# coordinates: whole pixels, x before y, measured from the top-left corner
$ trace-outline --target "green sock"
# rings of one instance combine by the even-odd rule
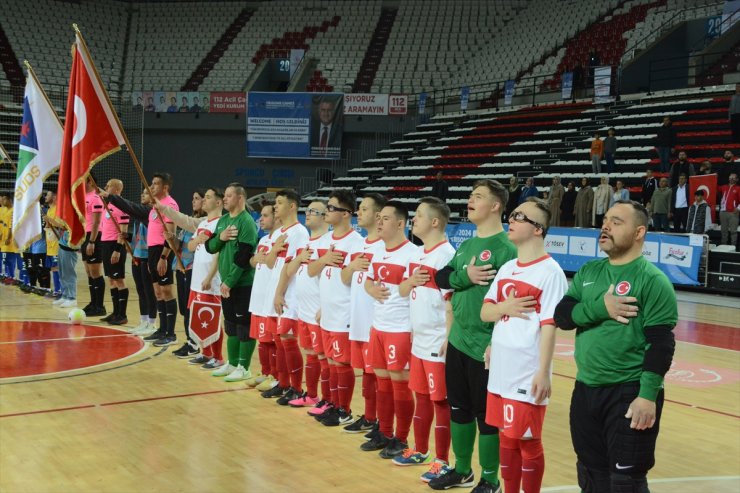
[[[480,435],[479,440],[479,459],[482,470],[481,477],[493,485],[498,485],[498,471],[500,462],[499,447],[500,443],[498,434],[492,435]]]
[[[227,336],[227,349],[228,363],[233,366],[237,366],[238,364],[240,348],[240,342],[237,336]]]
[[[463,475],[470,474],[472,458],[476,435],[477,426],[475,421],[462,424],[451,421],[451,436],[452,446],[455,456],[456,461],[455,468],[456,472]]]
[[[251,338],[246,341],[240,341],[239,348],[239,362],[245,369],[249,369],[253,353],[255,349],[256,345],[256,340]]]

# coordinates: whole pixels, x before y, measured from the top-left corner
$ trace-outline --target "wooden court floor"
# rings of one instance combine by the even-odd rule
[[[400,468],[374,454],[360,451],[361,435],[348,435],[335,428],[325,428],[307,416],[304,410],[281,407],[240,383],[228,384],[169,354],[175,347],[164,350],[143,344],[138,337],[88,321],[86,327],[73,329],[66,322],[67,310],[52,308],[49,300],[21,293],[16,287],[0,286],[0,493],[129,492],[431,492],[419,479],[424,467]],[[657,464],[649,476],[652,493],[740,492],[740,301],[736,298],[679,293],[680,323],[676,329],[677,347],[674,365],[667,378],[664,413],[657,451]],[[553,380],[553,396],[547,412],[544,437],[546,464],[543,491],[576,492],[575,462],[568,431],[568,403],[575,373],[571,333],[559,333]],[[128,312],[133,326],[138,312],[133,288]],[[354,398],[355,408],[362,410],[359,379]],[[80,307],[87,302],[86,287],[80,286]],[[182,339],[182,322],[178,319],[178,335]]]

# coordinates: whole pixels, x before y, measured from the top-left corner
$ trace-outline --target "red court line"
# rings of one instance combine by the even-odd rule
[[[664,399],[664,401],[683,406],[721,415],[738,419],[740,419],[740,415],[738,415],[717,410],[687,403],[670,399]],[[553,375],[554,375],[575,381],[575,377],[554,372],[553,371]]]
[[[50,409],[24,412],[5,414],[0,415],[0,418],[14,417],[21,416],[48,413],[62,412],[72,410],[85,409],[97,407],[103,407],[135,403],[163,400],[204,395],[250,390],[249,388],[240,388],[236,389],[228,389],[182,394],[178,394],[166,396],[161,396],[146,398],[132,400],[116,401],[98,404],[88,404],[84,405]]]

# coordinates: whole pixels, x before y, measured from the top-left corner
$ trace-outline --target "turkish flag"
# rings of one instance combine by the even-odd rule
[[[125,143],[125,139],[115,113],[108,100],[92,60],[81,36],[77,33],[73,50],[73,60],[70,78],[60,168],[59,167],[57,217],[65,223],[70,232],[70,244],[77,246],[83,241],[85,232],[85,180],[92,167],[106,157],[120,150]]]
[[[191,338],[202,347],[206,347],[218,340],[220,328],[221,306],[220,297],[216,295],[201,293],[195,293],[191,292],[191,298],[189,327]]]
[[[709,175],[697,175],[689,177],[689,189],[690,195],[689,200],[691,204],[693,201],[694,193],[699,189],[704,191],[704,197],[709,206],[712,217],[712,222],[716,222],[716,212],[717,186],[717,174],[711,174]]]

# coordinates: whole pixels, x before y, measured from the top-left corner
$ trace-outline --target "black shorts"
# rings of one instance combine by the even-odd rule
[[[615,473],[620,474],[639,475],[647,473],[655,464],[655,446],[658,434],[665,392],[660,391],[656,400],[656,421],[653,427],[645,430],[635,430],[630,428],[631,419],[624,417],[632,401],[638,396],[640,387],[639,381],[601,387],[592,387],[576,380],[571,402],[570,411],[570,425],[572,442],[579,462],[588,469],[603,474]]]
[[[125,279],[125,268],[127,252],[124,246],[117,243],[117,241],[104,241],[101,243],[104,273],[105,276],[112,279]],[[113,253],[119,250],[119,261],[115,264],[111,262]]]
[[[245,286],[241,287],[236,287],[231,289],[229,298],[221,297],[224,321],[248,327],[250,324],[250,314],[248,310],[252,286]]]
[[[470,420],[485,417],[487,397],[487,388],[489,373],[483,362],[477,361],[448,343],[445,364],[445,374],[447,389],[447,398],[451,407],[470,414]]]
[[[87,250],[87,246],[90,240],[90,232],[87,232],[83,243],[80,249],[82,256],[83,262],[90,264],[98,264],[103,261],[102,252],[102,248],[100,239],[102,234],[99,231],[95,242],[94,251],[92,255],[88,256],[86,252]]]
[[[171,250],[166,260],[167,266],[167,270],[163,276],[158,275],[157,266],[164,249],[164,245],[158,245],[156,246],[149,246],[148,251],[149,256],[147,260],[152,283],[156,283],[161,286],[172,285],[174,282],[174,278],[172,266],[172,263],[175,256]]]

